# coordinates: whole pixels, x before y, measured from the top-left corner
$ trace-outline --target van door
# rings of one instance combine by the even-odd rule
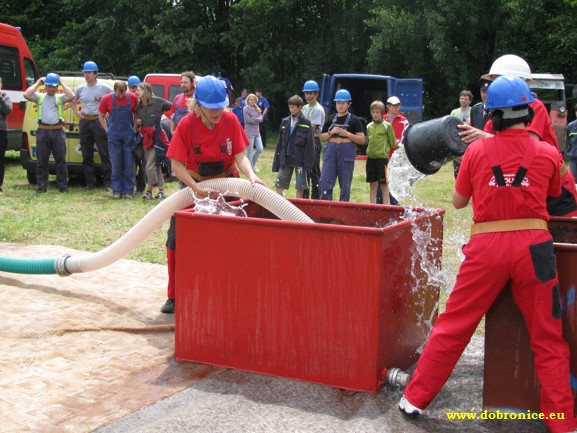
[[[154,95],[162,95],[159,97],[163,97],[161,98],[166,99],[168,92],[165,92],[165,86],[162,84],[151,84],[152,91]]]
[[[423,86],[422,79],[396,79],[395,84],[394,95],[398,97],[401,101],[401,110],[404,116],[408,119],[410,123],[422,120],[422,110]]]
[[[182,93],[182,89],[180,85],[176,85],[172,84],[168,86],[168,97],[166,98],[165,99],[173,103],[175,98],[178,94]]]
[[[329,114],[327,111],[327,107],[330,107],[331,103],[332,96],[331,81],[331,75],[323,74],[322,82],[320,87],[321,91],[320,97],[318,100],[321,105],[325,108],[325,114]]]

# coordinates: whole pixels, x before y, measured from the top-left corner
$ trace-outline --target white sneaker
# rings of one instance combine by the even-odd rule
[[[259,168],[255,166],[253,171],[256,173],[258,173],[261,171],[258,169]]]
[[[423,413],[423,410],[413,405],[406,399],[404,395],[403,396],[399,403],[399,409],[403,414],[404,415],[411,418],[416,418]]]

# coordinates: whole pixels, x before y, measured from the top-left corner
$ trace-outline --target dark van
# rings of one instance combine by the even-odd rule
[[[381,100],[384,104],[389,97],[396,96],[400,99],[403,115],[411,122],[422,121],[423,109],[422,105],[423,85],[422,79],[418,78],[399,79],[391,76],[366,74],[336,74],[332,75],[323,74],[320,103],[324,107],[327,114],[335,111],[333,99],[336,92],[340,89],[346,89],[351,93],[352,101],[351,112],[360,117],[366,122],[370,122],[370,104],[376,100]]]
[[[389,97],[394,96],[400,98],[402,114],[408,119],[410,123],[422,120],[423,109],[422,105],[423,85],[422,79],[416,78],[400,79],[390,76],[381,75],[344,73],[331,75],[323,74],[321,89],[321,95],[319,101],[325,110],[326,115],[336,112],[335,105],[333,101],[335,93],[342,88],[350,92],[352,99],[350,111],[361,119],[365,127],[371,121],[370,106],[373,101],[379,100],[385,103]],[[357,145],[357,155],[365,155],[366,146]]]

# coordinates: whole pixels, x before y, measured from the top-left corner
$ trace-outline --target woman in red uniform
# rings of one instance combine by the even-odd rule
[[[547,143],[532,139],[525,127],[532,120],[533,110],[529,105],[534,99],[527,84],[520,77],[500,76],[488,88],[486,107],[491,110],[496,136],[472,142],[464,155],[452,200],[457,209],[465,207],[472,198],[474,224],[469,242],[463,249],[465,256],[444,313],[437,320],[410,382],[398,407],[408,416],[417,416],[433,400],[448,378],[481,319],[508,282],[511,287],[515,301],[522,313],[531,338],[531,348],[535,357],[535,368],[541,384],[540,404],[543,414],[564,413],[564,420],[544,419],[552,433],[563,433],[575,430],[576,426],[573,410],[573,397],[570,387],[569,356],[568,346],[562,336],[558,283],[552,237],[547,229],[548,213],[546,207],[546,196],[559,196],[561,185],[557,150]]]
[[[218,191],[202,187],[197,182],[209,179],[224,177],[239,177],[238,168],[253,183],[266,184],[256,176],[246,155],[245,150],[249,141],[236,115],[223,109],[228,106],[228,97],[223,82],[212,76],[205,76],[198,82],[192,103],[192,110],[194,114],[183,117],[173,135],[167,155],[172,161],[172,169],[183,185],[191,188],[197,197],[218,197]],[[168,232],[167,255],[169,279],[168,284],[168,299],[161,309],[162,313],[174,313],[175,305],[175,222],[173,216]]]

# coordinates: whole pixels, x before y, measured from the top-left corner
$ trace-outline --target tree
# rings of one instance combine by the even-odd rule
[[[498,12],[494,12],[493,5],[499,0],[488,0],[476,11],[468,4],[452,0],[439,0],[431,2],[415,0],[393,6],[383,7],[384,3],[377,5],[373,11],[373,18],[366,23],[373,29],[372,43],[368,55],[369,67],[373,69],[385,69],[389,75],[401,77],[420,77],[424,79],[426,113],[433,116],[445,114],[458,103],[458,95],[463,88],[476,88],[476,82],[491,61],[495,35],[487,27],[488,21],[498,20]],[[485,10],[493,10],[492,17],[486,17]]]
[[[280,109],[280,113],[276,113],[276,121],[287,114],[286,101],[291,95],[301,93],[303,84],[306,80],[313,79],[320,81],[323,73],[344,72],[362,72],[366,66],[366,52],[370,42],[364,20],[369,17],[369,10],[373,0],[332,0],[328,1],[316,0],[305,2],[294,0],[241,0],[232,7],[231,38],[236,58],[237,71],[242,83],[249,88],[262,87],[266,90],[273,106]]]
[[[488,72],[493,60],[503,54],[514,53],[526,58],[535,72],[549,72],[562,73],[570,80],[575,80],[574,61],[569,54],[577,36],[568,30],[577,17],[576,1],[535,0],[531,2],[520,0],[487,0],[479,8],[472,8],[469,4],[454,0],[436,0],[432,1],[410,0],[389,6],[384,0],[378,0],[367,24],[373,31],[372,43],[368,53],[369,69],[386,69],[391,75],[420,77],[424,78],[426,112],[428,117],[444,115],[457,104],[459,92],[464,88],[471,88],[477,96],[477,81],[482,74]]]
[[[263,87],[274,108],[273,115],[277,121],[286,114],[286,99],[300,90],[307,79],[321,80],[323,73],[363,72],[390,75],[401,78],[420,77],[424,80],[426,117],[445,115],[458,104],[458,95],[463,88],[470,88],[476,96],[478,78],[488,70],[494,59],[505,53],[514,53],[526,58],[535,72],[564,73],[567,82],[577,83],[577,69],[572,55],[577,42],[577,34],[571,30],[577,18],[577,0],[488,0],[476,7],[458,0],[405,0],[401,2],[386,0],[312,0],[305,2],[294,0],[158,0],[135,4],[126,0],[112,0],[104,5],[89,0],[3,0],[0,7],[3,13],[2,22],[21,26],[42,74],[54,70],[79,70],[86,60],[95,60],[101,69],[122,76],[152,72],[179,72],[190,69],[201,74],[221,72],[239,87]]]

